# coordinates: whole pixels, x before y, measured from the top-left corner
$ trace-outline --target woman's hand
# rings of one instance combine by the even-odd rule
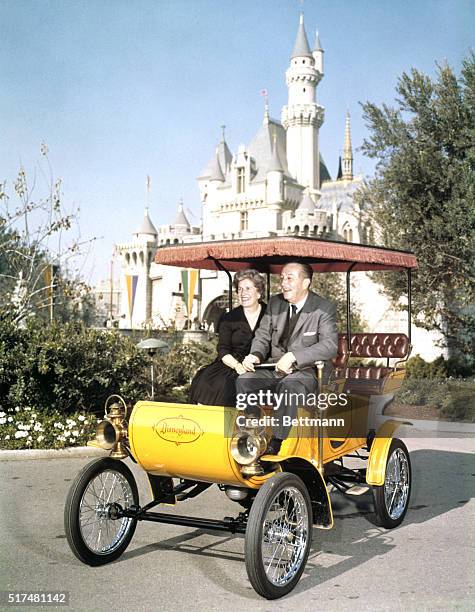
[[[238,362],[234,368],[236,372],[240,375],[245,373],[247,371],[244,366],[240,363]]]

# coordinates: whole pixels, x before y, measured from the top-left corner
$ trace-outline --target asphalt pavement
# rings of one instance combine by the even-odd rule
[[[92,569],[78,561],[69,550],[63,527],[63,507],[68,490],[77,472],[91,459],[84,457],[0,461],[0,500],[2,520],[0,524],[0,590],[19,591],[69,591],[69,606],[62,609],[78,611],[141,610],[254,610],[344,611],[375,610],[475,610],[474,580],[475,468],[475,439],[471,436],[452,438],[408,439],[413,469],[413,489],[409,512],[399,529],[388,531],[372,524],[372,494],[349,498],[335,492],[331,494],[335,519],[333,530],[314,529],[312,550],[304,573],[295,590],[285,598],[270,602],[259,597],[250,586],[245,570],[243,537],[155,523],[139,523],[130,547],[117,562]],[[177,513],[216,518],[237,514],[239,508],[214,486],[197,498],[180,504]],[[137,478],[142,504],[150,499],[145,474],[128,461]],[[31,610],[36,608],[7,605],[0,610]]]

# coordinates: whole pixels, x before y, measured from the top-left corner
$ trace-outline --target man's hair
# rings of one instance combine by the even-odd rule
[[[300,267],[301,271],[305,278],[308,278],[311,283],[313,275],[313,271],[310,265],[306,263],[304,263],[297,261],[291,261],[284,265],[294,264],[292,265],[297,265]]]
[[[237,292],[239,283],[244,280],[248,279],[253,283],[259,293],[261,298],[263,298],[265,294],[265,282],[264,278],[257,270],[251,269],[243,269],[236,273],[233,279],[233,285],[236,292]]]

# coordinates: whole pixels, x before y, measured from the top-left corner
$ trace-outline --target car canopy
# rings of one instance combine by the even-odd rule
[[[406,271],[417,268],[416,256],[410,252],[379,247],[311,238],[286,236],[249,239],[204,242],[158,247],[154,263],[196,269],[237,271],[241,269],[251,267],[262,272],[279,273],[284,265],[290,261],[297,261],[310,264],[315,272],[375,271],[379,270]]]

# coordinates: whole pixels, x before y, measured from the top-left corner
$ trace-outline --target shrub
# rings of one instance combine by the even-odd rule
[[[85,445],[88,440],[92,439],[97,421],[95,417],[84,413],[75,413],[67,417],[56,411],[52,411],[48,414],[40,413],[27,406],[23,409],[16,407],[13,411],[6,413],[0,410],[0,449],[36,449],[49,448],[58,449],[78,445]]]
[[[43,327],[32,321],[25,329],[15,330],[4,321],[1,332],[3,348],[16,339],[13,354],[5,355],[5,349],[0,359],[0,388],[2,392],[2,407],[6,408],[31,406],[40,411],[70,413],[80,410],[90,410],[101,411],[107,397],[113,393],[119,393],[132,402],[146,393],[146,356],[129,340],[115,331],[104,331],[85,328],[81,323],[55,324]]]
[[[210,341],[202,343],[195,343],[175,345],[167,355],[159,355],[154,359],[156,387],[159,399],[167,399],[171,401],[179,401],[186,402],[191,381],[197,370],[201,367],[210,363],[215,358],[216,348],[216,341]]]

